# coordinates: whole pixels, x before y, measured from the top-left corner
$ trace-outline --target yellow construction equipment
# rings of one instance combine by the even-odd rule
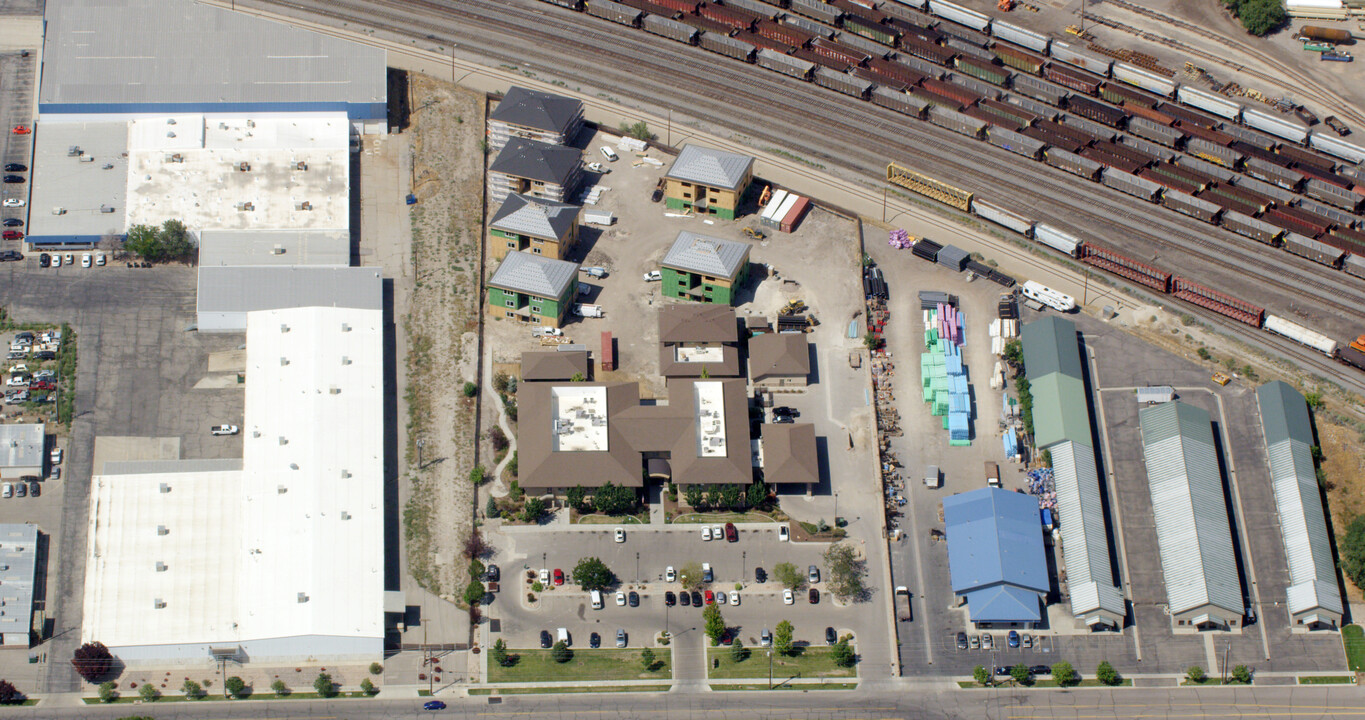
[[[766,234],[762,231],[752,227],[744,227],[743,230],[744,234],[753,239],[763,241],[766,237]]]
[[[793,315],[798,314],[806,310],[807,308],[806,304],[800,299],[794,299],[789,301],[784,307],[779,310],[779,315]]]
[[[1220,372],[1216,372],[1212,377],[1213,382],[1214,382],[1221,386],[1226,386],[1230,381],[1230,377]]]
[[[1006,12],[1013,10],[1015,5],[1014,0],[998,0],[997,9]]]
[[[1076,36],[1081,39],[1087,39],[1092,35],[1077,25],[1070,25],[1065,28],[1066,33]]]
[[[760,207],[767,205],[771,198],[772,194],[772,190],[771,185],[766,185],[761,194],[758,203]]]

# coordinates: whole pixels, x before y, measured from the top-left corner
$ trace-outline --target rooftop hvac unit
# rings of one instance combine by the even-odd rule
[[[106,214],[115,212],[115,207],[108,205],[100,205],[100,212]]]
[[[87,155],[83,155],[78,158],[78,162],[86,163],[95,161],[94,160],[93,156]]]
[[[281,323],[280,328],[281,333],[286,333],[290,331],[290,327],[286,324],[282,324]]]
[[[243,202],[235,204],[236,209],[240,211],[254,211],[254,204],[251,202]]]
[[[282,446],[288,444],[288,439],[284,436],[278,436],[278,444]]]
[[[171,138],[175,138],[176,136],[175,132],[171,131],[166,132],[166,137]]]
[[[344,332],[350,332],[352,328],[351,327],[348,323],[343,323],[341,327],[341,331]]]
[[[68,147],[68,157],[75,157],[79,156],[84,153],[80,146],[73,145]]]
[[[298,470],[300,466],[296,463],[290,463],[289,465],[290,469],[294,470]]]
[[[55,207],[51,210],[53,215],[63,215],[68,211],[63,207]]]
[[[335,386],[331,386],[329,390],[329,394],[336,395],[340,393],[340,388]]]
[[[285,254],[285,249],[280,245],[276,245],[272,248],[271,253],[273,255],[280,255]]]
[[[173,125],[177,124],[177,121],[173,118],[168,118],[167,120],[167,124],[169,125]]]
[[[158,525],[157,530],[157,536],[164,536],[169,534],[168,528],[164,525]]]
[[[341,471],[341,477],[344,479],[352,477],[348,470],[344,469],[342,470]]]
[[[348,512],[342,511],[341,515],[341,519],[344,521],[352,519],[352,515]]]
[[[242,172],[246,172],[250,171],[251,167],[249,163],[244,161],[239,163],[237,167],[238,171]]]
[[[252,120],[247,120],[246,125],[246,126],[250,128],[254,128],[257,124]]]
[[[295,204],[296,210],[303,211],[310,211],[313,209],[310,201],[304,201]]]
[[[171,489],[170,485],[166,483],[161,483],[159,487],[159,492],[163,494],[170,493]]]
[[[220,122],[218,126],[219,130],[226,130],[228,129],[228,125],[224,122]]]
[[[154,601],[154,609],[163,609],[167,606],[164,600],[160,598],[156,598]]]
[[[155,563],[155,568],[156,572],[164,572],[168,569],[166,564],[160,560]]]
[[[309,598],[307,594],[303,592],[299,592],[297,595],[297,603],[304,603],[308,602]]]
[[[308,168],[306,161],[298,161],[295,165],[295,169],[301,171],[306,171]]]
[[[352,364],[352,362],[349,357],[343,356],[341,359],[341,363],[344,365],[348,365]]]
[[[289,365],[289,360],[285,357],[281,357],[280,360],[280,364],[281,366],[285,366]]]
[[[277,485],[277,494],[286,494],[288,490],[286,486],[282,485]]]

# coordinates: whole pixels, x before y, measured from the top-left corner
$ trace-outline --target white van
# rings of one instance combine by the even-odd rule
[[[601,592],[598,590],[592,590],[590,594],[592,610],[600,610],[603,606],[603,602]]]
[[[571,646],[571,639],[569,633],[565,627],[559,627],[557,633],[557,637],[558,641],[563,642],[566,647]]]
[[[600,149],[601,153],[608,161],[613,162],[617,161],[619,156],[611,147],[603,145]]]

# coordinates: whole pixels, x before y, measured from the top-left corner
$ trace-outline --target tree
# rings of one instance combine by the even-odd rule
[[[361,691],[367,695],[373,695],[378,691],[369,677],[361,679],[360,687]]]
[[[992,677],[989,671],[983,665],[977,665],[973,670],[973,677],[976,682],[983,686],[989,685],[991,681]]]
[[[478,386],[474,382],[467,381],[463,384],[462,391],[463,396],[467,398],[474,398],[478,391]]]
[[[686,590],[698,590],[703,584],[703,573],[699,563],[693,561],[683,565],[678,574],[679,581]]]
[[[840,600],[857,599],[867,594],[863,579],[866,572],[865,563],[856,553],[852,545],[842,542],[830,546],[823,555],[828,575],[826,588]]]
[[[1187,669],[1187,678],[1190,682],[1198,684],[1204,682],[1206,678],[1206,674],[1202,667],[1195,665]]]
[[[73,653],[72,664],[79,675],[88,682],[96,682],[107,675],[112,669],[114,664],[114,658],[106,646],[99,642],[91,642],[81,646]]]
[[[372,662],[368,669],[370,674],[377,676],[383,673],[384,669],[382,664],[378,662]]]
[[[470,563],[468,569],[470,578],[480,579],[483,578],[487,571],[486,567],[482,561],[477,558],[473,558]]]
[[[114,681],[105,681],[98,686],[98,695],[101,702],[108,703],[113,702],[118,696]]]
[[[159,698],[161,693],[155,685],[148,681],[139,687],[138,693],[143,702],[152,702]]]
[[[703,611],[704,627],[704,631],[713,646],[718,645],[725,631],[725,624],[721,613],[717,605],[707,605]]]
[[[271,687],[272,691],[278,696],[285,696],[289,694],[289,689],[286,683],[281,679],[277,679],[272,682]]]
[[[572,659],[573,653],[563,640],[559,640],[552,646],[551,655],[554,661],[558,663],[565,663]]]
[[[1340,565],[1344,574],[1359,588],[1365,589],[1365,513],[1355,517],[1348,526],[1343,540],[1339,547]]]
[[[128,228],[124,245],[126,250],[136,256],[149,261],[159,258],[161,250],[156,228],[148,225],[138,224]]]
[[[758,507],[764,504],[768,498],[768,487],[762,480],[755,480],[746,490],[748,506],[753,507]]]
[[[514,477],[518,475],[519,462],[518,457],[518,451],[513,451],[511,460],[506,463],[505,467],[507,472]],[[508,409],[510,414],[514,416],[515,414],[515,405],[509,405]],[[512,420],[515,422],[516,418],[512,416]]]
[[[608,482],[594,490],[592,498],[592,505],[598,512],[609,515],[623,515],[633,513],[638,505],[638,497],[634,489]]]
[[[494,644],[490,652],[490,658],[501,667],[509,667],[513,664],[512,660],[507,651],[505,642],[499,638]]]
[[[1005,345],[1005,351],[1003,357],[1010,366],[1017,368],[1023,368],[1023,360],[1022,343],[1018,340],[1012,340]]]
[[[158,232],[158,239],[161,245],[161,251],[163,259],[189,260],[195,249],[191,236],[183,222],[174,219],[170,219],[165,221]]]
[[[489,432],[489,437],[495,451],[500,452],[509,448],[509,441],[506,435],[500,427],[494,427]]]
[[[613,584],[615,580],[614,573],[597,557],[584,557],[577,563],[572,573],[573,582],[579,585],[583,591],[602,590]]]
[[[646,671],[652,671],[657,661],[654,652],[649,648],[647,647],[642,650],[640,658],[642,667]]]
[[[1319,409],[1323,406],[1324,402],[1322,393],[1318,392],[1309,392],[1304,394],[1305,399],[1310,408]]]
[[[866,348],[870,351],[876,351],[882,346],[883,342],[881,338],[876,332],[869,330],[864,336],[863,341]]]
[[[581,513],[588,512],[586,502],[586,491],[581,485],[577,485],[567,491],[566,498],[568,505]]]
[[[198,699],[204,695],[203,687],[197,682],[186,678],[181,687],[181,692],[189,699]]]
[[[467,605],[473,607],[478,605],[486,595],[487,591],[483,583],[477,579],[471,579],[464,593],[464,599]]]
[[[486,474],[486,468],[481,464],[474,466],[471,470],[469,476],[470,483],[476,487],[482,485],[485,480]]]
[[[1121,677],[1109,661],[1106,660],[1099,663],[1096,670],[1096,679],[1104,685],[1118,685],[1121,681]]]
[[[775,628],[773,643],[773,647],[780,655],[789,656],[793,654],[793,633],[794,629],[791,623],[786,620],[782,620]]]
[[[1015,682],[1020,685],[1029,685],[1032,681],[1032,676],[1028,666],[1021,662],[1010,668],[1010,675]]]
[[[22,700],[23,696],[13,684],[6,680],[0,680],[0,704],[10,704]]]
[[[737,485],[731,484],[726,484],[720,490],[720,505],[731,510],[742,510],[744,507],[744,493]]]
[[[847,636],[839,639],[831,649],[832,658],[837,666],[846,668],[854,665],[856,661],[856,656],[851,646],[849,645]]]
[[[336,695],[337,691],[331,675],[326,673],[320,673],[313,683],[315,689],[319,696],[326,698],[332,697]]]
[[[748,657],[749,653],[748,649],[744,646],[740,638],[736,637],[733,641],[731,648],[731,658],[734,663],[742,662]]]
[[[800,586],[804,581],[804,576],[798,568],[793,564],[789,562],[782,562],[775,565],[773,569],[773,576],[779,583],[788,588],[794,589]]]
[[[1248,667],[1244,665],[1237,665],[1232,670],[1232,678],[1237,682],[1243,684],[1250,684],[1252,680],[1251,673]]]
[[[480,533],[476,530],[467,537],[463,546],[463,553],[464,557],[471,560],[484,556],[491,549]]]
[[[703,508],[703,492],[700,486],[694,484],[686,487],[685,492],[685,499],[687,504],[693,508],[699,510]]]
[[[642,121],[631,124],[623,121],[620,125],[619,129],[622,134],[639,140],[648,141],[654,140],[657,137],[649,129],[646,123]]]
[[[489,518],[495,518],[500,517],[501,511],[498,505],[496,498],[490,495],[485,506],[485,516]]]
[[[1237,10],[1237,14],[1245,29],[1253,35],[1262,36],[1281,26],[1285,21],[1287,17],[1285,10],[1280,0],[1241,0]]]
[[[1053,678],[1057,685],[1063,687],[1069,686],[1075,684],[1078,680],[1076,673],[1073,667],[1069,662],[1062,661],[1053,665],[1051,669]]]
[[[546,511],[546,507],[544,502],[541,498],[533,497],[526,500],[521,515],[522,522],[535,523],[537,524]]]
[[[225,681],[224,686],[225,691],[233,698],[241,698],[246,690],[246,683],[238,676],[231,676]]]

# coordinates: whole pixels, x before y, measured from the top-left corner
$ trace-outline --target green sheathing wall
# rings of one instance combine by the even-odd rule
[[[707,214],[715,216],[724,219],[731,220],[735,218],[736,214],[735,210],[714,205],[708,205]],[[666,207],[671,210],[683,210],[693,208],[693,202],[678,198],[666,197],[665,200]]]
[[[746,261],[742,266],[738,275],[729,287],[702,283],[702,276],[665,267],[661,268],[663,293],[667,297],[711,303],[733,305],[738,288],[748,279],[749,265]],[[688,294],[687,291],[694,288],[701,284],[704,288],[701,296]]]
[[[509,310],[519,309],[527,304],[527,296],[515,293],[498,288],[489,286],[488,289],[488,307]],[[514,301],[512,306],[508,306],[506,300],[513,299]]]
[[[515,293],[494,287],[488,287],[488,304],[490,308],[509,310],[519,309],[529,305],[532,317],[551,318],[561,321],[569,307],[575,287],[575,283],[571,283],[564,297],[553,299],[542,298],[538,296]],[[507,298],[515,298],[515,307],[506,306]]]
[[[664,266],[661,270],[662,278],[663,294],[668,297],[683,299],[693,299],[686,292],[698,283],[699,278],[692,274],[683,272]]]

